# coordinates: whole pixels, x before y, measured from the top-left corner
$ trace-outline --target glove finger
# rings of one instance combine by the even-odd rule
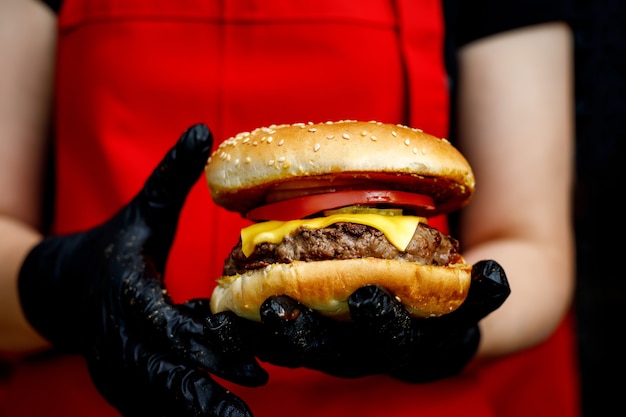
[[[455,311],[449,315],[451,320],[458,320],[468,323],[476,323],[501,306],[510,294],[511,290],[504,270],[496,261],[490,260],[485,260],[477,262],[473,267],[471,274],[471,283],[468,295],[463,304]]]
[[[264,385],[268,379],[268,374],[258,363],[253,355],[251,337],[242,333],[241,320],[233,313],[228,312],[209,316],[204,319],[204,333],[209,344],[203,355],[210,355],[212,352],[215,356],[210,362],[213,372],[223,378],[241,385],[252,386]]]
[[[197,124],[186,130],[175,145],[165,156],[145,183],[142,193],[152,212],[156,215],[154,219],[158,221],[158,213],[163,210],[167,216],[172,210],[179,211],[189,191],[203,171],[210,153],[212,144],[212,134],[204,124]]]
[[[335,341],[330,336],[330,328],[332,324],[322,318],[312,310],[287,296],[274,296],[267,299],[262,305],[260,311],[263,334],[263,342],[258,345],[257,349],[259,357],[279,365],[293,367],[311,365],[310,360],[322,361],[334,351],[333,345]]]
[[[210,312],[207,301],[196,300],[193,304],[183,305],[175,305],[163,291],[160,281],[147,278],[140,279],[131,287],[124,291],[125,303],[131,311],[138,334],[142,334],[143,340],[152,340],[166,350],[195,363],[198,366],[229,381],[248,386],[257,386],[265,384],[268,379],[267,373],[257,362],[250,347],[245,347],[251,343],[244,338],[235,322],[236,316],[227,314],[214,316]]]
[[[352,320],[358,327],[379,338],[391,340],[396,340],[405,337],[411,326],[411,320],[408,312],[397,299],[387,291],[380,287],[371,285],[362,287],[355,291],[348,299],[348,304]]]
[[[233,354],[252,354],[252,349],[250,345],[253,338],[245,333],[244,321],[231,312],[225,312],[213,314],[210,308],[210,299],[197,298],[188,301],[178,307],[178,309],[184,316],[193,316],[195,320],[196,326],[186,326],[180,330],[191,336],[192,335],[199,339],[203,339],[216,345],[223,345],[222,352]]]
[[[371,365],[372,358],[355,331],[352,323],[343,323],[327,319],[287,296],[269,297],[262,305],[261,310],[262,329],[264,333],[257,351],[260,358],[277,365],[292,367],[305,367],[318,370],[337,377],[352,378],[379,372],[377,365]]]
[[[243,401],[217,383],[207,374],[178,360],[171,354],[157,354],[146,349],[145,345],[139,344],[129,349],[132,360],[121,364],[119,360],[89,360],[89,369],[95,384],[104,397],[126,417],[142,417],[148,415],[156,415],[169,417],[204,416],[233,416],[248,417],[253,414]]]
[[[158,269],[162,272],[175,233],[180,211],[190,190],[202,174],[212,147],[212,134],[204,124],[197,124],[185,131],[176,144],[165,156],[148,178],[136,200],[142,216],[152,233],[152,238],[146,245],[146,253],[151,254],[157,264]]]
[[[412,327],[412,322],[408,312],[397,299],[383,288],[376,286],[366,286],[357,290],[349,297],[348,302],[352,319],[360,333],[360,337],[368,343],[370,351],[377,355],[383,368],[393,367],[404,362],[405,358],[410,354],[414,333]]]

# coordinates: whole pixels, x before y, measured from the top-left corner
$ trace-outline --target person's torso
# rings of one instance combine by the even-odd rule
[[[67,0],[61,13],[56,90],[56,196],[54,231],[60,233],[89,228],[109,217],[136,193],[153,168],[189,125],[203,121],[211,128],[217,143],[239,132],[271,124],[348,119],[403,123],[445,138],[448,125],[448,91],[443,56],[443,20],[440,1],[386,0],[293,2],[286,0],[172,1],[160,0],[91,1]],[[492,377],[472,365],[458,377],[425,385],[406,384],[382,375],[351,380],[330,377],[314,371],[269,367],[271,374],[268,386],[254,389],[225,384],[248,403],[258,417],[287,413],[304,417],[337,414],[367,416],[445,415],[494,416],[498,407],[509,411],[523,402],[495,406],[490,395],[499,390]],[[166,273],[167,288],[176,301],[210,296],[215,280],[245,220],[214,206],[202,177],[187,199]],[[73,404],[61,405],[63,398],[74,396],[66,387],[69,378],[87,382],[87,373],[74,363],[74,373],[62,374],[67,367],[48,364],[46,376],[60,381],[46,394],[57,398],[42,416],[81,415],[75,408],[98,408],[102,414],[89,410],[89,416],[111,415],[112,411],[92,389]],[[505,382],[530,360],[524,357],[494,373]],[[38,404],[24,404],[6,416],[32,415]],[[42,367],[33,366],[20,371],[22,383],[41,372]],[[559,397],[556,406],[568,402]],[[542,356],[529,352],[530,358]],[[550,348],[544,355],[551,359]]]

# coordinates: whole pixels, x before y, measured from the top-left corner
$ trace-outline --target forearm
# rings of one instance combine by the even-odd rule
[[[13,0],[0,2],[0,54],[2,61],[0,68],[0,354],[23,354],[46,347],[46,343],[29,325],[23,314],[18,296],[17,279],[20,267],[27,253],[42,238],[36,230],[41,218],[42,194],[45,172],[48,126],[51,97],[56,35],[55,17],[42,2],[34,1]]]
[[[480,350],[481,355],[506,354],[530,347],[546,339],[555,329],[571,305],[575,279],[571,203],[573,168],[573,108],[571,33],[565,25],[556,23],[535,26],[492,37],[465,47],[460,56],[463,73],[460,83],[459,139],[462,149],[475,170],[477,186],[474,198],[461,214],[459,237],[464,255],[472,263],[482,259],[494,259],[502,265],[507,274],[512,293],[505,303],[482,322],[482,339]]]
[[[0,217],[0,260],[0,351],[4,354],[18,355],[30,353],[46,348],[48,344],[29,324],[23,314],[19,300],[17,279],[22,262],[30,250],[42,238],[35,230],[23,224],[13,220]]]
[[[502,238],[490,241],[472,248],[466,255],[468,261],[473,263],[482,259],[495,259],[503,266],[511,284],[511,294],[504,304],[480,323],[481,331],[481,341],[478,354],[483,357],[488,357],[507,354],[531,347],[545,340],[555,329],[567,311],[573,292],[573,280],[563,279],[558,277],[571,277],[574,273],[572,265],[573,251],[570,245],[540,245],[529,241]]]

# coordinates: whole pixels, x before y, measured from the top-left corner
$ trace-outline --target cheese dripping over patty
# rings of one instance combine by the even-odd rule
[[[335,214],[324,217],[286,221],[268,221],[256,223],[241,230],[242,250],[245,256],[250,256],[257,244],[268,243],[278,244],[288,235],[301,227],[312,229],[321,229],[340,222],[355,223],[373,227],[382,232],[392,245],[401,251],[405,251],[412,238],[419,223],[427,223],[426,218],[415,216],[390,216],[375,214]]]

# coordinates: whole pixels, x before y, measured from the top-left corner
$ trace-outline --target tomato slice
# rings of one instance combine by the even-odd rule
[[[254,221],[269,220],[276,220],[285,221],[304,218],[326,210],[352,205],[365,205],[372,206],[381,205],[405,208],[409,208],[424,216],[435,208],[433,198],[427,195],[391,190],[346,190],[298,197],[269,204],[255,208],[247,214],[247,218]]]

